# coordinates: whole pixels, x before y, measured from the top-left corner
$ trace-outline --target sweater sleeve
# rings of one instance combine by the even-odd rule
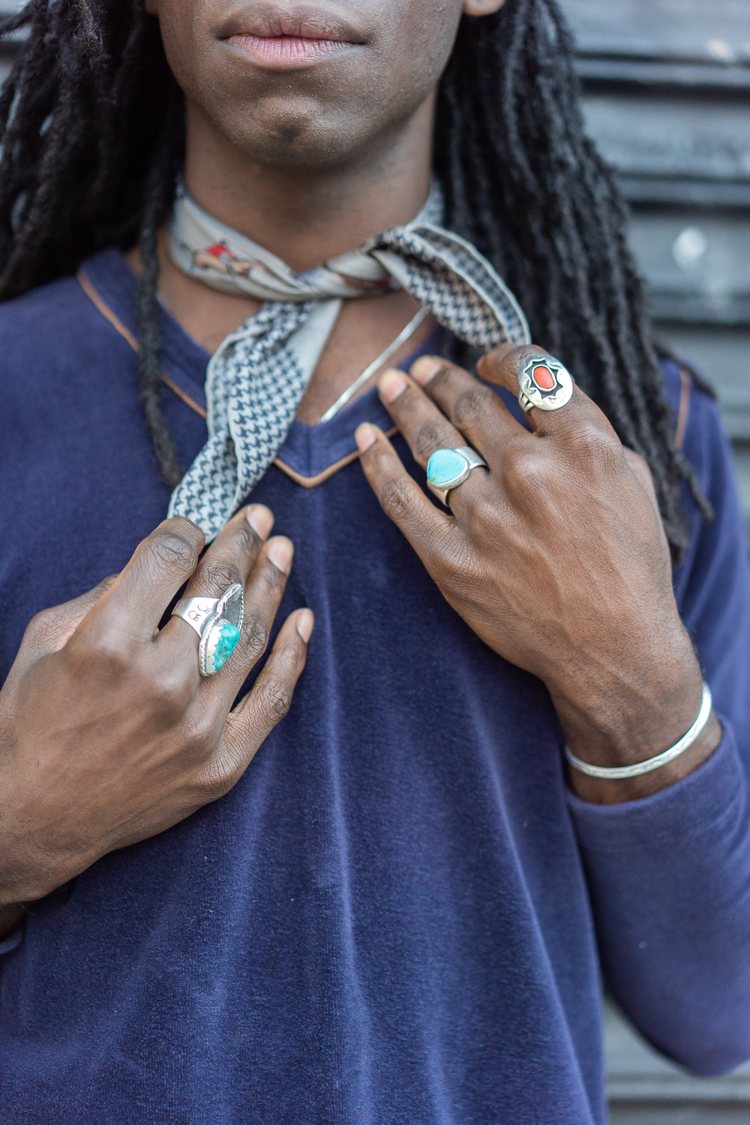
[[[615,805],[593,805],[568,792],[569,807],[586,869],[605,979],[620,1007],[655,1048],[696,1075],[715,1075],[731,1070],[750,1056],[750,569],[729,444],[713,400],[693,386],[684,448],[715,511],[715,522],[708,524],[691,510],[691,545],[683,565],[675,572],[675,588],[682,617],[694,641],[724,731],[721,743],[712,756],[689,776],[650,797]]]

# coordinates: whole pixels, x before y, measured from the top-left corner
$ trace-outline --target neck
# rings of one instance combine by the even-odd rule
[[[368,237],[411,220],[427,199],[432,173],[431,104],[425,104],[395,137],[383,138],[346,164],[333,167],[273,167],[258,162],[232,148],[215,130],[208,128],[194,107],[188,112],[185,177],[187,190],[201,207],[236,230],[267,248],[298,272],[318,266],[322,261],[360,246]]]

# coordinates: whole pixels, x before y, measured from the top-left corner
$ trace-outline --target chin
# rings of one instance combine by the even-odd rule
[[[270,167],[294,168],[335,166],[350,160],[361,148],[366,139],[359,136],[350,117],[344,122],[334,114],[328,116],[323,113],[319,104],[294,102],[287,98],[280,102],[256,104],[248,114],[221,123],[222,130],[232,146],[251,160]]]

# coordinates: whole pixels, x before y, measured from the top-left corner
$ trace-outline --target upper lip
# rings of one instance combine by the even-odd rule
[[[247,6],[229,15],[219,28],[218,37],[222,39],[237,35],[250,35],[266,38],[288,37],[356,43],[364,42],[363,37],[354,26],[339,15],[321,8],[304,5],[280,8],[274,3],[266,2]]]

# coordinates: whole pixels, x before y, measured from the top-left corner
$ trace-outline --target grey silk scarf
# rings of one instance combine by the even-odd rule
[[[518,302],[488,261],[469,243],[442,227],[443,198],[436,183],[422,212],[408,224],[373,237],[359,249],[330,260],[318,268],[297,275],[276,256],[206,213],[180,187],[176,197],[168,242],[171,258],[186,273],[221,291],[245,294],[264,302],[260,311],[224,340],[208,364],[206,380],[208,439],[170,499],[169,515],[182,515],[199,524],[210,542],[263,476],[283,443],[344,301],[404,289],[427,307],[438,322],[463,341],[484,351],[503,342],[530,343],[528,325]]]

